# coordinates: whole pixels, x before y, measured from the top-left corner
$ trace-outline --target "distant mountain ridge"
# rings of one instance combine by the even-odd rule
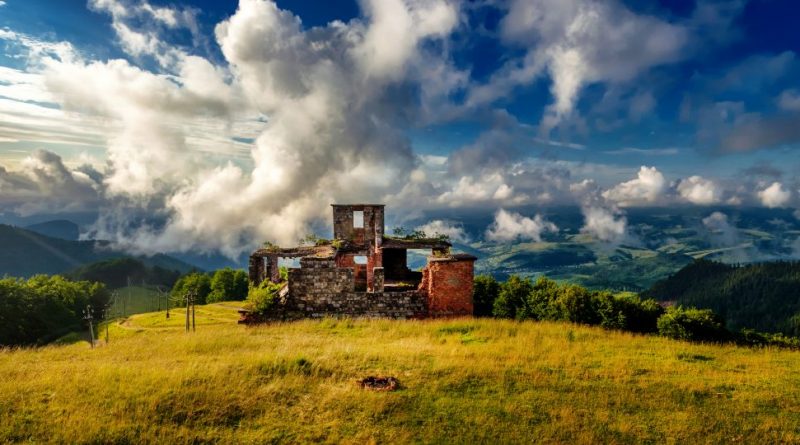
[[[74,222],[61,219],[63,220],[54,220],[26,226],[24,229],[38,233],[49,237],[73,241],[78,241],[80,234],[79,226]]]
[[[43,235],[34,231],[12,226],[0,224],[0,276],[27,277],[37,274],[59,274],[74,270],[82,266],[104,260],[132,256],[122,252],[113,250],[107,241],[75,241]],[[177,270],[183,273],[198,268],[190,264],[167,255],[158,254],[151,257],[137,257],[149,267],[157,266],[169,270]]]

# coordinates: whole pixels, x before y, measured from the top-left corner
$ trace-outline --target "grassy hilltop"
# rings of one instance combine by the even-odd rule
[[[231,302],[198,307],[196,333],[183,333],[184,317],[174,309],[168,322],[162,312],[137,315],[110,326],[110,344],[91,349],[84,343],[0,352],[0,442],[111,443],[429,442],[474,443],[518,442],[605,443],[800,443],[800,352],[691,344],[650,336],[641,336],[567,324],[475,319],[441,321],[339,320],[306,321],[251,328],[235,325],[235,307]],[[383,393],[361,390],[354,381],[370,375],[395,375],[403,385],[399,391]]]

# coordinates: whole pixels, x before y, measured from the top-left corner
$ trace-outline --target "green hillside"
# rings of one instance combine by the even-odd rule
[[[57,274],[80,266],[85,264],[120,255],[104,248],[104,243],[93,241],[72,241],[48,237],[28,230],[6,225],[0,225],[0,275],[26,277],[36,274]]]
[[[197,332],[185,334],[180,312],[166,320],[164,312],[134,316],[111,325],[109,342],[91,350],[86,343],[0,352],[0,443],[319,443],[578,443],[797,443],[800,439],[800,352],[693,344],[560,323],[475,319],[429,321],[339,320],[302,321],[247,328],[236,324],[236,306],[228,302],[197,308]],[[401,388],[393,393],[362,390],[356,381],[368,376],[395,376]]]
[[[37,274],[58,274],[73,270],[87,264],[109,259],[129,256],[124,253],[111,250],[107,242],[99,241],[73,241],[50,237],[31,231],[12,226],[0,224],[0,276],[27,277]],[[144,264],[151,267],[158,266],[165,269],[186,272],[194,268],[190,265],[166,255],[157,255],[150,257],[139,257]]]
[[[706,260],[697,260],[666,279],[659,282],[641,295],[660,300],[673,300],[679,304],[711,309],[725,318],[729,327],[735,329],[748,328],[770,332],[781,332],[792,335],[800,335],[800,262],[771,262],[738,266],[724,264]]]

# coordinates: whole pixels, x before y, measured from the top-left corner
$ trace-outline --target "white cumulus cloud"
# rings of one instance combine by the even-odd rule
[[[667,189],[667,183],[662,173],[654,167],[650,167],[642,166],[637,174],[637,178],[621,183],[601,194],[606,199],[617,203],[622,206],[628,206],[640,204],[648,204],[657,202],[662,199]]]
[[[452,241],[463,242],[467,242],[468,238],[463,228],[463,227],[441,220],[433,220],[415,228],[418,230],[424,231],[428,236],[447,235]]]
[[[545,220],[541,215],[537,214],[533,218],[527,217],[515,212],[509,212],[503,209],[499,209],[495,214],[495,221],[487,228],[486,235],[486,239],[494,241],[532,240],[540,243],[543,233],[559,231],[557,226],[551,222]]]
[[[791,190],[786,190],[780,182],[773,182],[772,184],[762,190],[758,191],[757,195],[763,205],[769,208],[784,207],[791,199]]]
[[[691,203],[701,205],[708,205],[716,203],[721,199],[721,189],[714,181],[695,175],[681,180],[677,186],[677,191],[682,198]]]
[[[619,215],[611,209],[598,206],[584,206],[582,210],[584,217],[584,225],[581,229],[581,233],[586,233],[603,242],[616,243],[622,242],[627,235],[627,220],[624,215]]]

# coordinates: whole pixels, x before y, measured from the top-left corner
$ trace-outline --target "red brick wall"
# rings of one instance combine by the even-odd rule
[[[473,303],[472,299],[474,271],[474,260],[431,260],[424,271],[423,283],[427,289],[429,314],[432,317],[473,315]]]

